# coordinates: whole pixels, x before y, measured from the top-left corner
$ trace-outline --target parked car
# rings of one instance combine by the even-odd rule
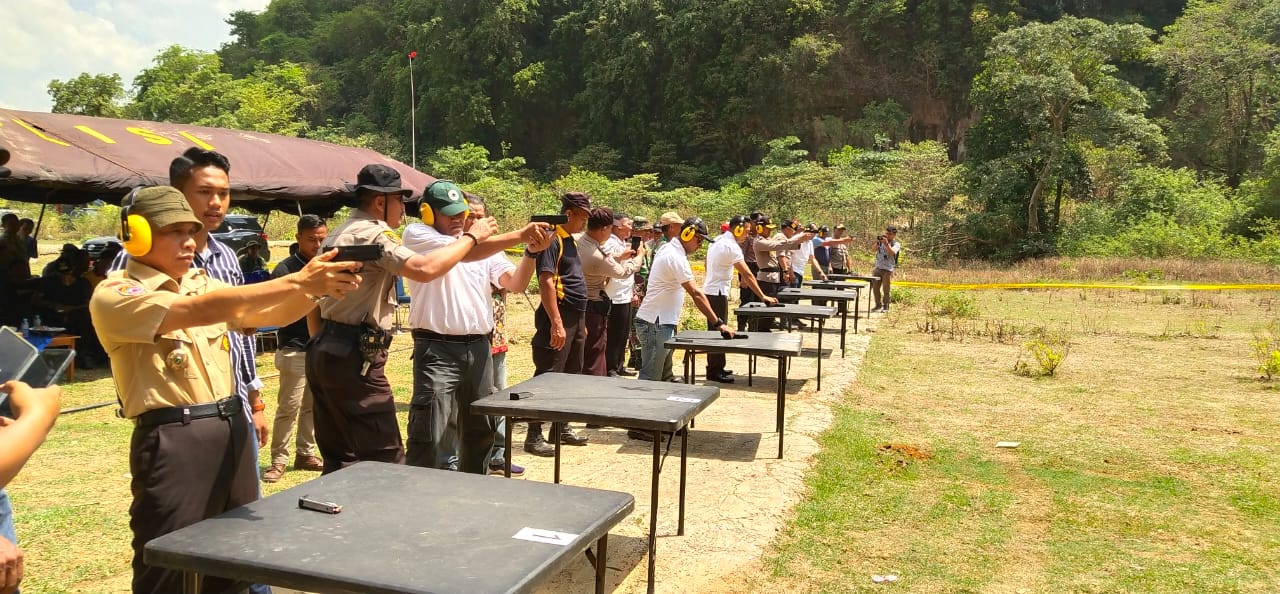
[[[260,247],[260,256],[267,261],[272,260],[269,251],[268,236],[255,215],[227,214],[218,228],[213,231],[211,235],[231,248],[239,255],[243,255],[245,247],[252,243],[257,243]]]
[[[116,244],[121,245],[121,241],[116,236],[102,236],[90,239],[84,242],[82,247],[88,254],[91,261],[96,261],[109,244]]]

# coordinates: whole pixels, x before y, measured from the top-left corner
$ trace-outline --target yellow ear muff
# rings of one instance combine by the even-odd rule
[[[739,225],[733,226],[732,233],[735,238],[741,238],[745,233],[745,225]]]
[[[145,218],[139,215],[127,215],[124,224],[123,242],[124,248],[129,255],[135,257],[141,257],[147,255],[152,247],[152,231],[149,224]]]
[[[419,207],[421,220],[428,226],[434,225],[434,211],[430,205],[425,200],[421,200]]]
[[[695,238],[696,234],[696,225],[687,225],[682,228],[679,236],[682,241],[691,241]]]

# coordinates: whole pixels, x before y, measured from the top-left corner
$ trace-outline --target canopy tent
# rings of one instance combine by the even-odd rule
[[[0,146],[12,152],[9,177],[0,179],[0,198],[47,204],[80,204],[100,199],[116,203],[135,186],[167,184],[169,163],[189,147],[198,146],[223,153],[231,160],[231,187],[237,206],[260,212],[273,209],[331,214],[354,196],[348,188],[363,165],[381,163],[399,170],[403,182],[418,198],[434,178],[369,149],[342,146],[319,141],[254,132],[176,124],[0,109]]]

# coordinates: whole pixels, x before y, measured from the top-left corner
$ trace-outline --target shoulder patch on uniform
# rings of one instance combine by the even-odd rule
[[[143,294],[147,291],[146,287],[134,280],[122,279],[111,280],[103,281],[106,287],[113,290],[121,296],[135,296]]]
[[[402,244],[402,241],[399,235],[393,230],[383,230],[383,235],[398,245]]]

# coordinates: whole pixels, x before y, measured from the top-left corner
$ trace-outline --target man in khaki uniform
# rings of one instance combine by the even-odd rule
[[[756,238],[753,247],[759,267],[757,274],[758,285],[768,297],[776,297],[781,287],[789,286],[791,267],[789,251],[798,248],[801,244],[812,240],[813,234],[807,233],[798,233],[790,237],[779,231],[770,236],[769,233],[776,228],[767,217],[760,217],[755,224]],[[771,331],[773,320],[766,318],[762,318],[757,321],[759,331]]]
[[[604,249],[604,243],[612,234],[614,219],[613,211],[604,207],[598,207],[591,210],[587,224],[587,230],[576,238],[577,251],[580,257],[587,290],[587,304],[584,322],[586,328],[582,372],[588,375],[605,376],[609,370],[606,359],[608,327],[612,302],[605,290],[610,279],[632,278],[643,263],[643,247],[638,251],[632,251],[627,247],[615,257]]]
[[[125,203],[126,248],[133,255],[125,269],[111,273],[95,290],[90,305],[98,336],[111,358],[112,373],[125,417],[136,423],[130,446],[131,491],[130,524],[133,534],[133,592],[173,593],[182,590],[181,573],[144,564],[143,547],[149,540],[257,499],[256,461],[249,437],[252,429],[233,388],[228,329],[286,325],[315,307],[311,295],[340,296],[358,285],[359,277],[349,272],[356,263],[331,263],[332,253],[317,257],[300,272],[259,284],[233,287],[212,278],[201,268],[190,268],[196,249],[195,235],[203,226],[180,191],[169,186],[144,188]],[[229,580],[207,578],[204,587],[207,591],[222,591],[232,586]],[[256,397],[249,405],[256,408],[263,405]]]
[[[457,262],[483,259],[517,243],[546,243],[544,226],[532,223],[520,230],[495,236],[497,225],[493,217],[476,221],[455,243],[423,255],[403,246],[394,229],[400,227],[412,190],[402,187],[398,171],[385,165],[370,164],[361,169],[354,187],[359,205],[345,222],[323,242],[322,251],[338,246],[381,245],[384,251],[378,260],[363,263],[361,286],[341,301],[330,299],[319,302],[320,332],[307,347],[306,376],[313,393],[316,437],[326,474],[363,460],[404,463],[405,455],[391,389],[384,371],[396,301],[394,282],[397,275],[425,284],[446,274]],[[447,304],[423,304],[432,307],[447,307]]]

